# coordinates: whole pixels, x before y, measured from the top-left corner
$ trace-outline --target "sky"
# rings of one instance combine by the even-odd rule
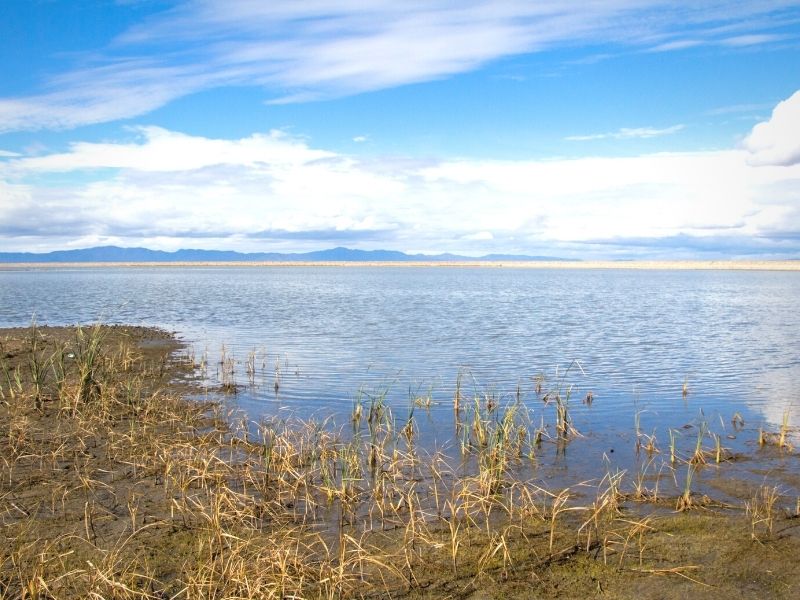
[[[494,253],[589,259],[677,259],[800,258],[800,0],[700,0],[677,2],[658,0],[459,0],[0,0],[0,251],[46,251],[108,245],[174,250],[181,248],[297,252],[339,247],[477,256]]]

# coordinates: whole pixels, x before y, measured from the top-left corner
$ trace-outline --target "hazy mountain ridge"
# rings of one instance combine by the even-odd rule
[[[493,254],[477,257],[469,257],[446,253],[434,255],[418,254],[407,254],[399,251],[379,250],[361,250],[339,247],[331,249],[301,253],[242,253],[234,251],[182,249],[173,252],[169,252],[138,247],[134,248],[126,248],[114,246],[104,246],[83,249],[54,251],[46,253],[14,252],[0,252],[0,262],[4,263],[109,262],[151,262],[158,263],[181,262],[249,262],[266,261],[289,262],[323,262],[327,261],[346,262],[386,262],[423,261],[427,262],[470,261],[531,261],[535,260],[558,261],[572,260],[557,257]]]

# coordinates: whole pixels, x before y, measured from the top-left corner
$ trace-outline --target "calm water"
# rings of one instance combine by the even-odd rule
[[[254,419],[262,415],[295,413],[305,417],[333,415],[345,423],[359,389],[371,394],[387,392],[395,414],[407,416],[412,395],[430,395],[434,402],[430,411],[415,411],[436,443],[446,443],[433,424],[452,421],[452,393],[459,369],[465,373],[465,390],[511,402],[518,385],[536,420],[552,416],[532,392],[534,376],[544,373],[553,386],[558,375],[574,387],[571,405],[575,425],[597,449],[628,443],[637,410],[644,430],[660,430],[659,439],[666,443],[666,430],[704,419],[722,431],[738,411],[750,426],[777,428],[786,409],[793,423],[800,423],[800,343],[800,273],[700,271],[552,270],[456,268],[173,268],[0,271],[0,326],[26,326],[34,313],[38,322],[55,325],[101,321],[162,326],[192,343],[198,359],[208,352],[209,379],[216,378],[221,347],[237,361],[238,403]],[[256,374],[248,378],[245,364],[254,351]],[[580,403],[590,389],[595,397],[591,407]],[[277,369],[280,384],[277,396],[273,387]],[[684,380],[691,390],[687,399],[682,396]]]

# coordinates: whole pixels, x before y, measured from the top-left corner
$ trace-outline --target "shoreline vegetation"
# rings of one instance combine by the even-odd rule
[[[208,267],[387,267],[393,268],[406,267],[466,268],[563,269],[700,270],[787,271],[800,271],[800,260],[688,260],[572,261],[460,261],[224,261],[199,261],[195,262],[175,261],[152,262],[40,262],[0,263],[0,270],[79,268],[123,268]]]
[[[672,451],[673,472],[662,475],[680,482],[684,492],[670,495],[659,484],[662,473],[609,471],[565,488],[549,489],[543,481],[521,479],[517,465],[534,460],[541,438],[525,424],[518,406],[488,407],[459,390],[453,400],[455,421],[470,468],[449,464],[442,454],[416,447],[414,419],[396,420],[380,397],[369,397],[353,409],[353,424],[268,420],[254,423],[228,408],[222,388],[217,401],[197,401],[196,361],[167,331],[126,326],[32,327],[0,330],[0,540],[0,599],[101,598],[139,599],[250,598],[661,598],[797,598],[800,586],[795,560],[800,550],[800,498],[786,498],[767,472],[760,486],[740,485],[740,501],[724,503],[693,491],[692,476],[721,462],[718,438],[716,458],[700,434],[694,454]],[[560,418],[546,443],[568,444],[574,432],[556,387],[553,404]],[[764,450],[797,460],[784,432],[762,434]]]

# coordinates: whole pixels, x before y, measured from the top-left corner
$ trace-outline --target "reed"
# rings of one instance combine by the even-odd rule
[[[745,422],[743,418],[739,412],[735,412],[731,420],[731,423],[735,431],[740,431],[745,427]]]
[[[43,357],[42,353],[39,348],[39,334],[35,320],[33,320],[29,329],[30,335],[30,357],[29,361],[30,379],[33,386],[33,399],[34,405],[37,410],[41,410],[42,406],[42,396],[47,376],[49,361]]]
[[[787,436],[789,431],[789,418],[790,414],[787,409],[783,414],[781,427],[779,433],[778,440],[777,444],[779,448],[784,448],[790,451],[794,449],[787,440]]]
[[[453,408],[457,418],[461,407],[462,399],[463,401],[462,384],[463,372],[460,368],[457,375],[453,401]]]
[[[714,453],[715,463],[718,464],[730,458],[730,454],[729,450],[722,445],[722,437],[720,434],[712,433],[711,434],[715,444],[714,449]]]
[[[1,370],[5,381],[5,389],[0,381],[0,398],[4,400],[7,405],[9,398],[12,399],[16,396],[12,379],[11,370],[1,351],[0,354],[0,372]],[[2,350],[2,346],[0,346],[0,350]],[[8,393],[8,398],[6,394],[6,393]]]
[[[621,514],[621,504],[623,497],[621,490],[621,485],[626,472],[617,469],[613,473],[610,469],[598,485],[595,499],[591,507],[587,510],[589,516],[578,529],[578,534],[585,532],[586,537],[585,548],[587,552],[591,549],[593,540],[597,540],[601,538],[605,526]]]
[[[562,399],[561,394],[556,394],[556,429],[559,439],[563,440],[567,440],[573,430],[571,424],[568,407],[568,398]]]
[[[703,440],[707,430],[706,422],[701,422],[698,432],[694,451],[689,459],[690,465],[701,465],[706,464],[707,461],[705,452],[702,447]]]
[[[658,502],[658,487],[660,478],[660,474],[655,474],[655,486],[652,490],[647,488],[646,483],[650,469],[656,469],[655,458],[651,456],[646,462],[642,463],[639,470],[637,471],[634,483],[634,489],[632,499],[638,502],[646,502],[650,501],[654,502]]]
[[[790,427],[789,423],[790,419],[790,413],[787,409],[782,416],[781,427],[777,433],[769,432],[765,431],[763,425],[759,429],[758,440],[759,446],[772,445],[776,446],[781,449],[790,452],[794,450],[793,446],[789,440]]]
[[[686,474],[684,488],[682,493],[677,502],[676,510],[680,512],[693,508],[694,506],[691,489],[692,479],[696,468],[693,462],[688,465]]]
[[[670,439],[670,465],[674,466],[677,462],[676,439],[676,433],[677,433],[674,429],[670,428],[668,431]]]
[[[553,496],[549,511],[549,522],[550,520],[548,552],[552,555],[556,537],[556,525],[558,517],[563,513],[569,509],[567,503],[571,496],[570,488],[566,488]]]
[[[353,403],[353,408],[351,414],[351,420],[353,424],[354,430],[360,429],[361,421],[363,414],[363,393],[361,389],[360,389],[354,398]]]
[[[102,382],[104,361],[101,346],[103,339],[103,332],[100,325],[96,325],[88,332],[79,327],[76,335],[75,358],[78,368],[78,387],[73,408],[78,404],[85,405],[90,404],[100,399],[102,388]]]
[[[274,369],[274,373],[273,388],[276,395],[278,394],[282,381],[282,371],[281,366],[280,357],[276,357]]]
[[[751,537],[755,540],[760,540],[764,537],[772,537],[775,518],[775,506],[781,495],[777,486],[771,486],[763,485],[758,488],[756,493],[750,500],[745,503],[745,507],[746,513],[750,520],[751,530]],[[763,535],[758,534],[763,531]]]
[[[249,383],[252,387],[255,384],[256,370],[257,352],[254,348],[248,355],[246,363],[246,371]]]

